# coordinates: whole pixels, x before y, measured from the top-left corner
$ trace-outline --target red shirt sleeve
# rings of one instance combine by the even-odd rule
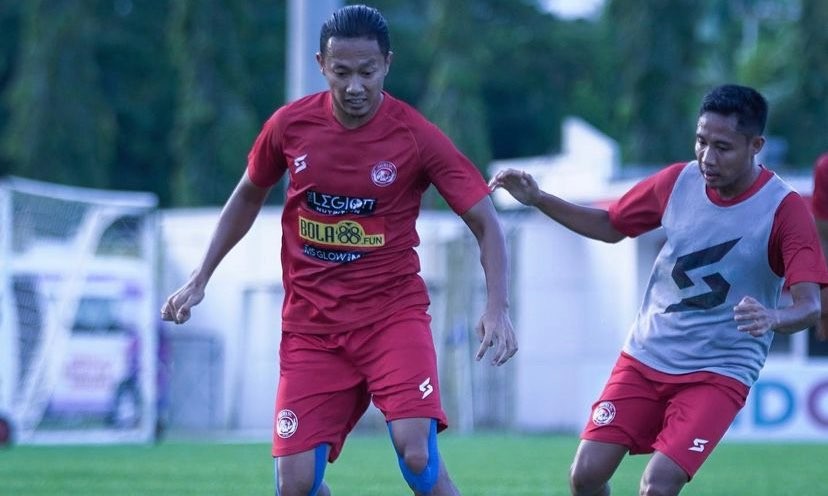
[[[828,152],[819,157],[814,168],[814,181],[812,199],[812,204],[814,217],[821,220],[828,220]]]
[[[616,230],[629,237],[634,237],[657,228],[661,226],[661,220],[671,192],[679,175],[686,163],[675,163],[646,178],[634,186],[618,200],[610,205],[608,210],[611,223]]]
[[[427,123],[421,135],[420,149],[421,157],[429,178],[454,212],[459,215],[463,214],[489,194],[489,188],[481,173],[469,159],[461,153],[447,136],[433,124]]]
[[[828,271],[814,222],[805,202],[798,193],[792,192],[783,199],[775,214],[769,242],[769,260],[771,267],[776,274],[785,277],[787,286],[803,282],[813,282],[818,283],[822,286],[828,285]]]
[[[285,112],[284,107],[275,112],[265,123],[248,154],[247,171],[249,177],[253,183],[260,187],[269,187],[279,182],[287,167],[282,149],[282,138],[284,131]]]

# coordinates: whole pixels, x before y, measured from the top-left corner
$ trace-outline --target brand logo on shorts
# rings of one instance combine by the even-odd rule
[[[298,427],[298,417],[290,410],[284,409],[278,412],[276,422],[276,431],[278,436],[285,439],[291,437],[296,431]]]
[[[419,386],[419,390],[424,393],[423,394],[421,399],[424,399],[430,395],[433,391],[433,387],[430,383],[430,377],[428,377]]]
[[[594,408],[592,416],[592,422],[596,425],[600,426],[609,424],[614,418],[616,414],[616,409],[613,403],[608,401],[601,402]]]
[[[392,162],[383,161],[374,165],[371,171],[371,178],[374,184],[380,187],[387,187],[395,181],[397,174],[397,168]]]
[[[697,452],[702,453],[705,449],[705,445],[709,442],[708,440],[699,438],[695,438],[693,441],[693,446],[688,448],[688,450]]]

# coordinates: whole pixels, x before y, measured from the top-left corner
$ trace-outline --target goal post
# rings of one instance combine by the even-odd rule
[[[0,180],[0,419],[6,420],[17,443],[104,442],[139,442],[152,440],[156,419],[156,358],[158,323],[156,290],[158,238],[156,197],[150,193],[95,190],[9,177]]]

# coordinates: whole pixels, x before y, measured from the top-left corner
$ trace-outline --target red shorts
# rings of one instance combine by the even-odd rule
[[[431,320],[424,306],[402,311],[390,318],[353,331],[331,334],[283,333],[280,348],[280,373],[276,402],[272,453],[275,458],[311,450],[322,443],[331,445],[329,461],[334,461],[340,453],[346,437],[366,410],[372,400],[388,421],[404,418],[434,418],[438,420],[438,429],[443,430],[448,425],[441,405],[435,349],[429,325]]]
[[[624,445],[632,455],[660,451],[676,463],[692,478],[721,439],[745,403],[749,388],[738,380],[710,372],[696,372],[678,375],[662,373],[645,365],[626,354],[621,354],[598,401],[594,403],[591,417],[582,434],[582,439]]]

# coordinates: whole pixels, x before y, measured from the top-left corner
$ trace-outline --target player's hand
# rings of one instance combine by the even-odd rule
[[[749,296],[745,296],[734,308],[734,319],[737,324],[737,328],[740,332],[744,332],[756,337],[762,336],[773,329],[777,321],[774,311],[768,309],[756,300]]]
[[[201,302],[204,296],[204,286],[196,281],[193,277],[183,286],[167,298],[161,309],[161,319],[167,321],[171,321],[177,324],[182,324],[190,318],[191,314],[191,308]]]
[[[491,192],[499,187],[503,188],[522,204],[529,206],[534,206],[540,197],[540,190],[538,184],[532,176],[524,171],[512,169],[506,169],[498,172],[488,183]]]
[[[474,359],[478,361],[484,357],[490,348],[492,348],[491,360],[493,365],[500,366],[506,362],[518,352],[517,339],[508,313],[505,309],[498,311],[486,311],[481,317],[475,329],[478,339],[481,344]]]

